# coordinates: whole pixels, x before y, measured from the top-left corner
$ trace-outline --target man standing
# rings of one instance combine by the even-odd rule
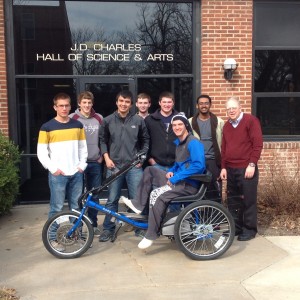
[[[50,192],[50,205],[49,218],[58,212],[62,211],[65,199],[67,199],[69,204],[69,209],[78,209],[78,199],[82,193],[83,183],[83,173],[86,167],[87,153],[87,146],[83,126],[79,121],[69,118],[69,114],[71,107],[71,101],[69,95],[62,93],[58,93],[54,98],[54,109],[57,114],[55,118],[42,125],[39,134],[37,149],[37,156],[42,165],[49,171],[48,176]]]
[[[260,157],[263,145],[263,141],[261,127],[258,119],[251,115],[242,112],[239,100],[235,97],[230,97],[226,104],[226,107],[229,120],[225,125],[223,129],[223,134],[221,152],[221,157],[222,161],[221,165],[222,169],[220,175],[222,180],[227,180],[228,200],[228,207],[235,220],[236,228],[236,232],[239,241],[246,241],[254,238],[257,232],[257,190],[259,174],[258,173],[257,163]]]
[[[131,92],[124,90],[119,93],[116,98],[117,111],[105,118],[100,132],[100,145],[107,168],[107,177],[109,177],[133,159],[137,152],[142,151],[147,153],[149,146],[149,136],[143,119],[135,114],[130,113],[133,97]],[[118,211],[118,202],[120,197],[122,185],[126,179],[128,189],[129,197],[134,197],[143,172],[141,165],[139,165],[118,178],[118,179],[109,185],[109,193],[106,208],[114,211]],[[105,242],[109,240],[113,237],[115,229],[115,223],[111,221],[111,217],[106,214],[103,225],[103,231],[99,238],[99,242]]]
[[[176,161],[172,167],[167,172],[158,168],[151,166],[146,168],[144,173],[135,198],[131,200],[121,197],[125,204],[136,213],[140,214],[148,203],[148,199],[150,194],[150,201],[148,223],[148,228],[145,236],[138,246],[141,249],[145,249],[151,246],[154,240],[158,238],[163,217],[169,202],[176,197],[181,196],[195,194],[199,187],[199,182],[188,178],[195,174],[203,174],[205,170],[205,165],[204,146],[191,133],[191,127],[185,115],[181,114],[177,114],[172,118],[171,122],[173,130],[178,139],[175,140],[176,148]],[[153,185],[158,187],[151,192]]]
[[[159,104],[160,108],[146,118],[145,121],[150,137],[150,144],[149,157],[148,161],[149,165],[157,167],[165,170],[174,164],[175,158],[175,144],[173,143],[176,138],[171,125],[170,127],[172,117],[178,113],[174,110],[175,100],[174,95],[169,92],[162,92],[159,97]]]
[[[193,133],[195,137],[199,138],[204,145],[206,162],[206,166],[208,170],[212,173],[212,181],[206,193],[207,198],[221,203],[221,187],[218,181],[220,175],[221,167],[221,148],[222,134],[224,123],[222,119],[218,117],[210,111],[211,106],[212,102],[211,97],[207,95],[200,95],[197,99],[196,107],[198,111],[196,115],[189,119],[189,121],[193,130]]]
[[[99,147],[99,139],[100,129],[103,119],[102,115],[96,113],[93,108],[94,101],[94,97],[92,93],[88,91],[84,91],[78,95],[77,103],[79,108],[74,113],[70,115],[70,117],[81,122],[83,124],[85,132],[88,150],[87,167],[84,172],[85,180],[85,186],[87,190],[100,186],[102,182],[102,161],[103,159]],[[89,207],[88,211],[88,215],[92,222],[93,222],[94,232],[95,235],[99,235],[100,231],[98,228],[97,218],[98,210]],[[93,195],[93,202],[99,203],[98,195]]]
[[[151,99],[149,95],[145,93],[139,93],[137,97],[136,106],[138,110],[137,116],[138,115],[144,119],[149,115],[149,109],[151,105]]]

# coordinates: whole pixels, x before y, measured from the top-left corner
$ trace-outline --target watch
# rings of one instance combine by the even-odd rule
[[[250,162],[249,165],[251,167],[255,167],[256,166],[255,163]]]

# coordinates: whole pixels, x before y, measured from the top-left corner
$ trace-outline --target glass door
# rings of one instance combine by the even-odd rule
[[[104,77],[106,78],[98,77],[91,77],[87,78],[81,78],[79,81],[79,87],[78,93],[85,91],[89,91],[93,93],[94,97],[94,108],[97,113],[99,113],[105,117],[112,113],[116,110],[116,96],[120,91],[125,90],[129,90],[133,93],[135,102],[136,90],[136,82],[134,78],[130,77]]]

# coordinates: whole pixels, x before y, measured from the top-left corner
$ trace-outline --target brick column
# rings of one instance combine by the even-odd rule
[[[0,130],[6,135],[8,135],[8,109],[7,88],[7,84],[6,63],[5,40],[5,32],[4,9],[4,0],[0,0]]]
[[[229,1],[203,0],[201,7],[201,21],[202,27],[201,40],[201,81],[202,93],[211,95],[213,99],[213,104],[212,111],[226,119],[225,104],[227,98],[233,95],[238,96],[245,112],[251,112],[252,90],[252,45],[253,11],[253,0],[246,0],[242,1],[232,0]],[[238,64],[238,68],[235,72],[231,81],[224,80],[224,72],[222,66],[226,58],[234,58]]]

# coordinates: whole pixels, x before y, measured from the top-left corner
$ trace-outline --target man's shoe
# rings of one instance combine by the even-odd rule
[[[138,248],[141,249],[145,249],[149,247],[153,244],[153,240],[150,240],[144,237],[140,243],[138,244]]]
[[[98,227],[93,227],[94,235],[95,236],[100,236],[101,232]]]
[[[136,214],[140,214],[143,212],[139,210],[132,204],[132,201],[127,198],[123,196],[121,196],[119,200],[123,201],[125,205],[135,212]]]
[[[135,227],[133,225],[129,224],[125,224],[124,228],[124,232],[129,232],[133,231]]]
[[[146,230],[140,229],[139,228],[135,230],[135,235],[136,237],[140,237],[144,238],[146,232],[144,231]]]
[[[114,232],[108,231],[109,230],[105,230],[100,234],[99,238],[99,242],[106,242],[112,239]]]
[[[247,233],[243,233],[239,235],[237,239],[239,241],[247,241],[255,238],[255,235]]]

